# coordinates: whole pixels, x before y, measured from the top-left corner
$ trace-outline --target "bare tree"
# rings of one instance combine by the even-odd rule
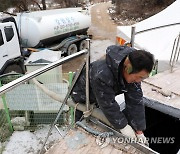
[[[56,3],[61,4],[62,7],[74,7],[78,6],[78,0],[54,0]]]
[[[42,6],[42,8],[38,0],[11,0],[12,7],[13,6],[15,6],[17,8],[18,12],[29,11],[29,8],[30,4],[34,4],[38,6],[37,7],[41,10],[46,10],[46,0],[41,0]]]
[[[158,13],[155,9],[157,7],[161,8],[162,9],[157,9],[157,11],[161,10],[168,6],[169,5],[176,0],[113,0],[114,4],[115,2],[116,9],[116,13],[121,15],[123,19],[124,18],[137,18],[141,17],[146,18],[153,15],[154,12]],[[144,13],[145,11],[146,13],[146,14]],[[153,12],[152,10],[153,8]]]
[[[46,10],[47,9],[46,4],[46,0],[42,0],[41,2],[42,4],[42,8],[39,3],[40,2],[38,2],[35,0],[32,1],[32,2],[37,5],[40,10]]]
[[[11,4],[10,0],[5,0],[7,1],[1,0],[0,1],[0,11],[3,12],[4,11],[11,6]]]
[[[17,0],[12,0],[13,5],[17,7],[19,11],[19,12],[24,11],[28,11],[28,0],[19,0],[21,1]]]
[[[46,0],[42,0],[43,11],[44,10],[46,10]]]
[[[42,10],[41,6],[40,5],[37,1],[33,0],[31,1],[35,4],[36,4],[39,9]]]

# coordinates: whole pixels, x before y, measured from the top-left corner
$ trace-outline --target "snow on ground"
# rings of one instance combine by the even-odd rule
[[[50,126],[48,125],[41,125],[35,132],[25,131],[15,131],[12,135],[7,143],[6,142],[5,148],[2,154],[37,154],[41,149],[45,139],[48,133]],[[47,147],[50,146],[51,146],[56,142],[62,138],[61,136],[55,128],[54,129],[53,127],[52,132],[48,139],[47,143]],[[62,135],[65,135],[66,131],[66,128],[64,127],[60,127],[62,128],[59,128]]]
[[[32,154],[37,153],[38,149],[39,151],[40,146],[39,146],[40,141],[38,141],[38,138],[32,133],[28,131],[20,131],[22,132],[15,131],[11,137],[10,140],[7,145],[4,152],[2,153],[5,154],[23,154],[27,153]]]

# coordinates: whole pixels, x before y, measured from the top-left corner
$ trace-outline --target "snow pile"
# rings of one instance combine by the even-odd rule
[[[17,132],[14,132],[10,139],[10,143],[9,141],[3,153],[4,154],[24,154],[28,153],[29,154],[33,154],[37,153],[40,148],[39,144],[40,144],[36,136],[32,133],[28,131],[24,131],[20,132],[16,131]]]
[[[55,128],[53,128],[51,134],[48,139],[47,144],[49,146],[50,146],[60,139],[61,139],[61,137],[65,135],[67,130],[66,129],[68,128],[64,127],[63,127],[59,128],[59,129],[61,133],[61,136]],[[42,127],[34,132],[35,136],[41,141],[41,144],[45,139],[49,130],[50,126],[46,125],[43,125]]]
[[[9,17],[9,15],[2,12],[0,12],[0,19],[7,17]]]
[[[41,149],[45,139],[48,133],[50,126],[46,125],[42,125],[39,129],[34,132],[26,131],[15,131],[10,138],[8,143],[5,145],[5,149],[3,152],[3,154],[34,154],[39,153],[39,152]],[[47,148],[51,146],[60,139],[62,138],[58,132],[54,127],[50,135],[47,142]],[[62,135],[65,135],[66,133],[66,128],[60,128],[60,131]]]

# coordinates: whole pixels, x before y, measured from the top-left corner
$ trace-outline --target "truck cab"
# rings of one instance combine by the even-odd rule
[[[13,71],[19,73],[24,73],[24,71],[23,64],[24,66],[23,58],[21,52],[20,44],[19,42],[18,33],[14,22],[4,22],[0,23],[0,59],[0,75],[6,73],[12,72]]]

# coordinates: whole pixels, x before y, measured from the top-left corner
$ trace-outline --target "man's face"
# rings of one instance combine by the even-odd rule
[[[137,73],[129,74],[125,71],[124,72],[124,78],[128,84],[129,83],[140,82],[146,78],[149,77],[149,73],[147,71],[143,70]]]

